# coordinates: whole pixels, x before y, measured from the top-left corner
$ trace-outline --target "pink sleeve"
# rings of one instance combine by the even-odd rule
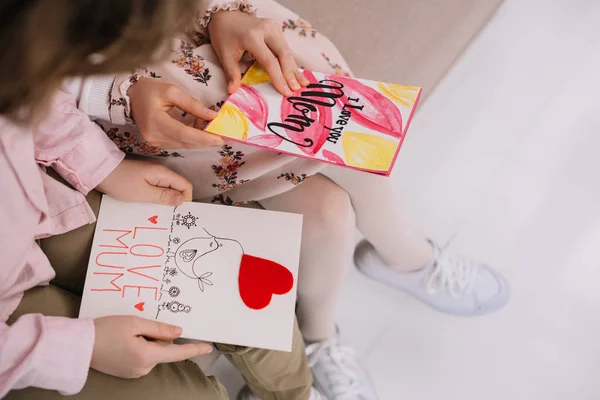
[[[33,239],[40,226],[40,210],[44,209],[44,191],[39,168],[34,162],[33,136],[26,130],[0,119],[0,177],[3,193],[0,197],[0,253],[2,257],[0,264],[0,399],[9,391],[31,386],[58,390],[65,394],[73,394],[81,390],[86,380],[95,338],[93,321],[30,315],[23,316],[9,327],[5,322],[19,303],[24,288],[28,288],[30,282],[47,282],[54,274],[45,256]]]
[[[43,165],[52,167],[68,182],[79,191],[86,194],[104,180],[124,158],[124,154],[118,148],[94,122],[90,121],[89,117],[78,109],[74,98],[63,92],[58,92],[54,98],[49,112],[34,130],[35,154],[36,161]]]
[[[95,336],[93,319],[73,319],[58,317],[45,317],[39,314],[29,314],[21,317],[12,326],[0,322],[0,399],[11,390],[24,388],[32,386],[50,390],[58,390],[61,394],[70,395],[78,393],[84,386],[90,365]]]

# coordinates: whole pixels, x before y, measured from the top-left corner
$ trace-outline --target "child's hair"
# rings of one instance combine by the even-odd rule
[[[22,120],[29,119],[66,77],[108,73],[131,70],[157,58],[166,47],[167,40],[188,27],[195,10],[196,0],[0,0],[0,115]]]

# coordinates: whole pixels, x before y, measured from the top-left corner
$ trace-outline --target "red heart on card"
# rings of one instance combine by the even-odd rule
[[[153,216],[149,218],[148,217],[148,221],[152,223],[153,224],[157,224],[157,221],[158,217],[159,216],[155,215]]]
[[[275,262],[258,257],[245,254],[242,257],[238,281],[239,281],[239,290],[242,300],[247,307],[256,310],[262,310],[270,304],[273,295],[283,295],[289,293],[293,287],[294,281],[293,274],[284,266]]]
[[[144,309],[145,302],[141,302],[133,306],[141,312],[145,310]]]

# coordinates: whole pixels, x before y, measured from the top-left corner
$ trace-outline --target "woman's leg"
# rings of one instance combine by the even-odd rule
[[[352,398],[370,400],[376,400],[377,396],[367,374],[352,350],[342,345],[336,331],[335,313],[344,276],[348,265],[350,265],[355,242],[355,222],[354,213],[347,193],[333,182],[318,173],[292,190],[280,195],[261,201],[262,206],[270,210],[299,213],[304,215],[298,287],[298,300],[297,315],[306,341],[310,343],[307,347],[307,352],[312,369],[316,387],[328,398]]]
[[[404,271],[411,271],[423,268],[430,262],[433,256],[433,250],[431,244],[422,236],[416,233],[407,223],[402,213],[402,206],[399,191],[394,181],[389,178],[366,173],[362,173],[338,167],[328,167],[322,172],[344,189],[349,195],[356,213],[357,226],[359,230],[374,247],[382,258],[390,267]]]
[[[352,261],[352,255],[355,244],[355,224],[354,213],[347,193],[324,176],[317,174],[288,192],[259,202],[262,206],[269,210],[302,214],[304,216],[298,287],[298,303],[297,314],[300,327],[306,341],[311,342],[320,341],[333,337],[336,332],[335,314],[343,278]]]
[[[401,212],[401,202],[397,187],[391,179],[340,168],[330,167],[323,172],[348,192],[356,211],[358,226],[367,239],[359,245],[355,254],[355,260],[359,269],[372,278],[414,296],[437,310],[454,315],[467,316],[487,314],[503,307],[508,301],[510,294],[507,281],[498,273],[488,266],[439,246],[414,233],[405,222]]]

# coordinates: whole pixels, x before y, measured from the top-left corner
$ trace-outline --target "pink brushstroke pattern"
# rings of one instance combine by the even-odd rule
[[[328,75],[327,78],[344,84],[343,90],[346,95],[338,100],[338,104],[341,108],[346,104],[361,106],[364,105],[363,111],[356,109],[349,109],[352,113],[352,119],[361,125],[371,130],[390,135],[397,138],[401,138],[403,134],[403,126],[401,113],[392,101],[374,89],[358,81],[345,77],[333,75]],[[360,99],[358,102],[351,102],[349,98]]]
[[[322,156],[327,160],[333,163],[344,166],[346,164],[342,158],[336,154],[332,152],[327,150],[323,150],[322,152]]]
[[[230,96],[229,101],[240,109],[254,125],[262,131],[265,131],[268,118],[268,106],[265,100],[259,92],[255,88],[242,84],[238,90],[234,94]]]
[[[305,143],[305,139],[310,139],[314,142],[311,147],[298,146],[300,150],[309,155],[313,156],[318,153],[326,141],[328,136],[329,130],[324,127],[331,127],[332,119],[332,111],[330,107],[312,104],[316,108],[316,112],[308,112],[304,115],[309,118],[315,120],[309,127],[305,127],[303,132],[298,132],[289,129],[285,129],[286,133],[290,139],[297,143]],[[287,98],[283,98],[281,108],[281,118],[283,122],[289,115],[294,114],[298,115],[299,111],[293,108],[294,105],[287,100]],[[311,71],[303,71],[304,76],[308,79],[310,83],[320,83]],[[301,92],[296,92],[299,98]]]
[[[251,144],[263,147],[272,148],[276,148],[283,142],[282,138],[276,135],[268,133],[270,134],[259,135],[249,138],[245,140],[245,142]]]

